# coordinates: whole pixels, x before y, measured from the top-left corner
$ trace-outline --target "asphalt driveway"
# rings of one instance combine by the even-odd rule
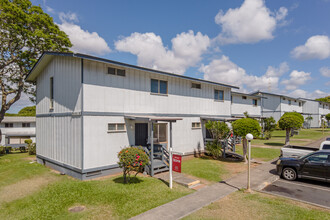
[[[330,209],[330,184],[326,183],[308,180],[291,181],[287,181],[282,179],[280,179],[264,188],[263,191],[277,195],[283,196],[307,202],[316,204]]]

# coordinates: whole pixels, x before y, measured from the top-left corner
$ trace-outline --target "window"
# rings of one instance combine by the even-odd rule
[[[5,127],[13,127],[13,123],[5,123]]]
[[[245,96],[241,96],[243,97],[241,98],[246,100],[248,98]]]
[[[301,107],[301,102],[299,102],[299,107]]]
[[[288,100],[288,104],[291,105],[291,100]]]
[[[283,100],[286,100],[284,97]]]
[[[309,162],[316,163],[324,163],[326,162],[328,158],[328,154],[314,154],[306,158]]]
[[[50,77],[50,109],[53,109],[54,105],[54,82],[53,77]]]
[[[258,104],[257,99],[253,99],[252,102],[253,102],[253,106],[257,106]]]
[[[323,146],[323,150],[330,150],[330,144],[324,144]]]
[[[151,79],[151,93],[160,94],[167,94],[168,91],[167,86],[167,81],[157,80],[155,79]]]
[[[153,134],[154,143],[162,143],[167,142],[167,124],[165,123],[160,123],[158,124],[154,124],[154,128],[152,129],[154,129]]]
[[[22,127],[30,127],[30,123],[22,123]]]
[[[199,122],[193,122],[192,125],[193,130],[194,129],[201,128],[201,123]]]
[[[122,132],[126,131],[126,128],[125,123],[109,123],[108,126],[108,132]]]
[[[127,72],[123,69],[119,69],[111,67],[108,67],[108,74],[121,76],[125,77],[126,73]]]
[[[214,90],[214,100],[223,101],[224,99],[224,91],[222,90]]]
[[[201,89],[201,84],[196,83],[192,83],[192,88],[199,89]]]

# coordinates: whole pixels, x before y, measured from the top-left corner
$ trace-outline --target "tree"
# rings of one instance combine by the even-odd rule
[[[296,116],[300,119],[302,124],[304,123],[304,117],[299,113],[294,111],[292,112],[285,112],[284,115],[292,115]],[[292,127],[290,131],[290,135],[291,137],[294,136],[294,131],[295,129],[299,129],[302,125],[298,127]]]
[[[36,106],[29,106],[27,107],[26,107],[22,109],[18,112],[18,116],[36,116]]]
[[[247,141],[246,136],[249,132],[250,133],[255,137],[257,137],[260,135],[261,129],[261,128],[257,120],[250,118],[243,118],[238,120],[237,120],[232,123],[233,131],[235,135],[240,136],[243,138],[243,155],[245,162],[247,159]]]
[[[45,51],[56,51],[67,52],[72,45],[67,35],[54,23],[52,18],[47,14],[38,6],[33,6],[29,0],[0,0],[0,78],[1,98],[0,121],[2,121],[6,113],[14,103],[20,99],[22,92],[32,95],[31,100],[34,100],[35,88],[33,84],[24,81],[29,71],[36,62],[39,56]]]
[[[280,128],[286,130],[286,134],[285,145],[288,145],[289,143],[290,133],[291,129],[295,128],[299,128],[302,126],[303,122],[299,116],[295,114],[284,114],[280,119],[278,123],[279,123]]]
[[[328,115],[325,115],[326,120],[329,122],[330,122],[330,113],[326,114]]]
[[[312,127],[311,126],[311,122],[313,119],[313,117],[311,116],[310,116],[306,117],[306,119],[308,124],[308,128]]]
[[[326,102],[330,103],[330,96],[326,96],[328,97],[320,98],[316,99],[316,101]]]
[[[225,122],[215,121],[209,121],[205,124],[205,128],[210,132],[212,137],[214,140],[211,142],[207,142],[206,147],[206,151],[211,154],[214,159],[219,159],[222,155],[222,145],[221,141],[227,137],[230,132],[230,130]]]
[[[265,133],[266,139],[272,138],[271,137],[271,133],[275,130],[276,126],[276,122],[273,117],[268,117],[270,118],[264,118],[262,119],[263,127],[263,132]]]

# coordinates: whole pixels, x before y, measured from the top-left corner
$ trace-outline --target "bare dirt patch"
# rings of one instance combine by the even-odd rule
[[[79,205],[78,206],[74,206],[69,208],[68,211],[74,213],[81,212],[85,210],[87,208],[85,206]]]
[[[56,180],[56,176],[50,175],[46,175],[38,177],[37,177],[20,181],[14,184],[9,185],[2,188],[0,192],[0,201],[3,202],[10,202],[24,197],[28,195],[30,195],[37,191],[41,188]]]
[[[247,171],[248,165],[246,163],[242,162],[222,162],[225,167],[225,168],[228,172],[221,178],[223,179],[227,179],[232,177],[242,172]],[[258,163],[251,163],[251,168],[253,168],[259,165]]]

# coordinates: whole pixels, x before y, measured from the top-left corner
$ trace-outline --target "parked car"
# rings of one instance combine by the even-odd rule
[[[319,150],[321,151],[314,152],[300,158],[280,158],[277,162],[277,173],[284,179],[292,181],[298,178],[305,178],[330,182],[330,150]]]
[[[326,141],[330,141],[330,137],[328,137],[327,136]]]
[[[330,141],[325,141],[321,143],[319,148],[315,148],[306,146],[304,146],[288,145],[281,148],[281,153],[280,157],[287,157],[298,158],[307,155],[307,154],[315,152],[319,150],[330,150]]]

